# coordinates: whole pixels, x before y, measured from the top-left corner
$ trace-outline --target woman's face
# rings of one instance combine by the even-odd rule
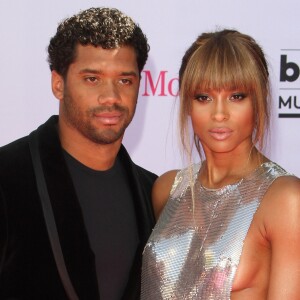
[[[242,90],[231,90],[223,89],[219,90],[211,89],[206,90],[197,90],[190,101],[192,101],[190,114],[194,132],[198,136],[206,156],[210,153],[236,153],[240,150],[250,151],[252,144],[252,135],[254,128],[254,112],[252,99],[250,95]]]

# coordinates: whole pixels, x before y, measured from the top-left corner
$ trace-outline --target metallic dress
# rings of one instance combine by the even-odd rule
[[[274,162],[265,162],[250,174],[236,183],[225,186],[219,189],[209,189],[202,186],[197,178],[200,165],[196,164],[191,168],[182,170],[178,172],[171,190],[170,197],[145,247],[143,255],[142,284],[141,300],[177,299],[226,300],[230,298],[233,281],[239,262],[245,238],[254,215],[265,193],[274,180],[280,176],[290,175]],[[190,182],[194,182],[194,201],[192,201]]]

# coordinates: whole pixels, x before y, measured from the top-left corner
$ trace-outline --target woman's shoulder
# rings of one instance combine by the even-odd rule
[[[259,168],[258,168],[252,173],[254,176],[258,176],[271,183],[265,194],[264,199],[272,198],[271,202],[278,201],[283,198],[287,199],[288,198],[293,198],[296,196],[300,196],[300,179],[296,176],[286,170],[281,166],[275,162],[268,160],[261,164]]]
[[[286,229],[290,226],[292,227],[296,225],[294,222],[296,221],[298,225],[296,226],[300,228],[300,179],[294,175],[288,174],[279,177],[273,182],[266,193],[262,203],[264,208],[265,215],[266,225],[270,232],[276,233],[273,231],[280,228],[286,227]]]
[[[280,199],[284,197],[292,198],[295,196],[300,196],[300,180],[298,177],[287,171],[281,166],[274,162],[270,161],[264,164],[271,169],[272,173],[276,179],[274,181],[270,187],[268,192],[276,199]]]
[[[152,201],[155,214],[156,218],[157,219],[169,198],[171,194],[174,196],[176,190],[180,190],[192,182],[190,181],[195,179],[199,171],[200,163],[194,164],[190,166],[180,170],[171,170],[165,173],[158,177],[154,184],[152,192]]]
[[[177,174],[180,170],[173,170],[167,171],[167,172],[158,177],[154,183],[152,191],[152,202],[156,219],[158,219],[159,216],[169,197],[170,193]]]
[[[299,199],[300,201],[300,179],[297,177],[291,174],[287,174],[277,178],[271,186],[268,192],[271,194],[272,198],[280,202],[291,201],[293,201]]]

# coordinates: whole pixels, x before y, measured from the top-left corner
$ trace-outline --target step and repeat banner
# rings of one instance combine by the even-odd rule
[[[52,94],[50,84],[50,72],[47,61],[47,46],[61,20],[89,7],[108,6],[120,9],[137,21],[147,36],[151,48],[148,61],[143,72],[136,115],[125,136],[124,143],[135,162],[160,175],[167,170],[181,167],[185,164],[181,155],[177,130],[178,86],[178,71],[183,54],[196,37],[203,32],[226,28],[235,29],[254,37],[264,50],[270,66],[272,89],[272,125],[265,152],[267,156],[281,165],[290,172],[300,176],[300,52],[300,2],[296,0],[277,1],[271,0],[238,1],[234,0],[212,0],[208,1],[196,0],[100,0],[96,1],[82,0],[65,1],[61,0],[0,0],[0,30],[1,34],[0,59],[0,83],[1,87],[0,110],[0,147],[20,137],[28,134],[52,115],[58,113],[58,102]]]

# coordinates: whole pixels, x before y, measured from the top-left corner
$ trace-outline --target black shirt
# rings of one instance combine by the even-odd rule
[[[113,167],[106,171],[97,171],[89,168],[84,165],[65,152],[65,156],[71,175],[82,211],[91,247],[95,254],[96,268],[99,290],[101,299],[106,300],[119,300],[122,296],[128,280],[130,269],[132,264],[139,240],[134,206],[126,171],[121,163],[117,158]]]

